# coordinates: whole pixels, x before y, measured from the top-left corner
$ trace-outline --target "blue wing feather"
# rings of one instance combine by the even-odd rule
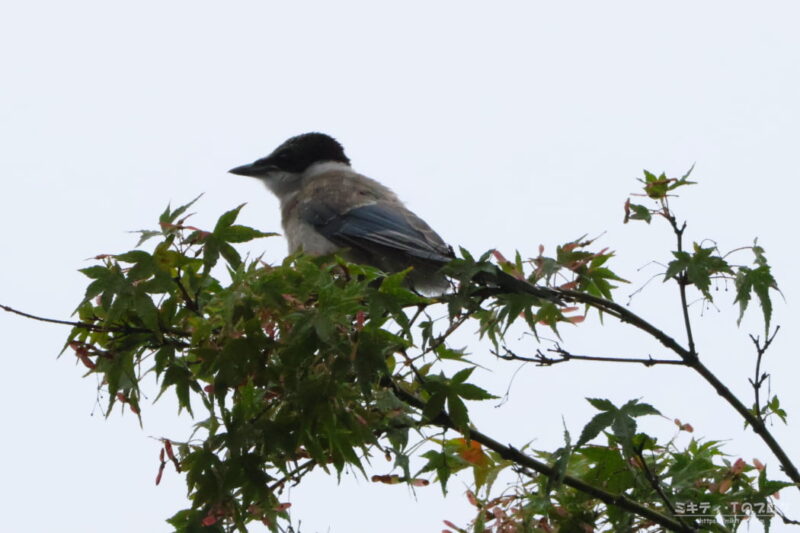
[[[354,208],[340,215],[328,206],[316,205],[313,210],[307,208],[302,214],[303,218],[329,240],[340,246],[353,248],[359,250],[372,251],[376,245],[388,251],[404,253],[419,259],[440,263],[447,263],[451,258],[451,253],[448,247],[430,227],[408,210],[395,204],[378,202]]]

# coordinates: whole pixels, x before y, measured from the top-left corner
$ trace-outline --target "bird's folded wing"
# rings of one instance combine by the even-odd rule
[[[359,206],[340,213],[330,204],[323,202],[309,203],[298,207],[301,218],[312,226],[321,234],[336,245],[360,251],[373,253],[377,247],[389,252],[406,254],[419,260],[445,264],[452,258],[452,251],[427,224],[403,206],[392,202],[377,202]]]

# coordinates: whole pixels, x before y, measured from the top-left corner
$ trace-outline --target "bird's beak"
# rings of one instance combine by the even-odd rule
[[[252,177],[258,177],[264,173],[264,169],[259,167],[254,164],[246,164],[233,168],[227,172],[237,175]]]

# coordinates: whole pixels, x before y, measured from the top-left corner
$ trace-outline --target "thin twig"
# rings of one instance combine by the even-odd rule
[[[269,491],[272,492],[274,491],[282,485],[293,478],[298,474],[304,471],[314,467],[317,463],[315,459],[309,459],[309,460],[298,466],[293,470],[289,472],[282,478],[269,486]]]
[[[192,298],[183,284],[181,280],[181,272],[182,271],[178,270],[177,276],[172,279],[178,286],[187,307],[196,314],[201,315],[197,302]]]
[[[428,306],[424,304],[419,304],[415,313],[410,320],[408,326],[409,328],[413,327],[416,321],[426,308]]]
[[[761,376],[761,364],[763,356],[771,344],[781,327],[778,325],[773,333],[765,342],[762,347],[759,337],[756,337],[751,334],[749,336],[755,346],[757,353],[757,358],[754,379],[748,380],[754,388],[755,404],[754,408],[756,416],[763,422],[762,410],[760,400],[760,388],[769,375],[765,373]]]
[[[8,306],[0,304],[0,309],[27,318],[48,323],[70,326],[96,332],[119,333],[127,334],[140,333],[153,333],[153,330],[131,326],[104,326],[85,322],[61,320],[38,316],[24,312]],[[161,331],[179,337],[191,337],[190,333],[176,329],[171,328]],[[175,343],[180,343],[180,341],[173,341],[169,341]],[[190,345],[183,345],[184,348]]]
[[[527,362],[535,362],[539,366],[549,366],[574,360],[594,361],[603,362],[636,363],[641,364],[648,367],[656,365],[672,365],[687,366],[687,362],[680,360],[653,359],[651,355],[646,358],[637,358],[581,355],[573,354],[558,346],[547,350],[549,352],[559,354],[558,358],[548,357],[541,349],[537,349],[535,357],[527,357],[518,355],[504,345],[503,350],[506,352],[502,354],[493,350],[492,349],[491,353],[501,359],[508,360],[517,360]]]
[[[775,508],[775,512],[782,520],[784,524],[791,525],[800,525],[800,521],[794,520],[789,518],[779,509]]]
[[[70,326],[98,332],[128,332],[137,333],[152,332],[149,330],[141,328],[114,326],[99,326],[94,324],[82,322],[61,320],[43,317],[20,311],[0,303],[0,308],[6,311],[23,317],[32,319],[43,322]]]
[[[684,322],[689,348],[689,352],[696,358],[697,354],[694,341],[689,314],[689,307],[687,303],[686,288],[689,283],[687,273],[679,275],[677,279],[681,301],[681,305]],[[686,221],[679,227],[675,218],[671,213],[666,217],[672,227],[676,237],[678,253],[683,251],[683,235],[686,228]]]
[[[636,449],[635,453],[642,467],[642,470],[646,478],[652,487],[656,492],[673,515],[676,515],[676,509],[666,494],[660,480],[655,472],[651,470],[643,454],[641,449]],[[675,517],[679,520],[680,520],[680,517]]]
[[[434,351],[446,341],[449,336],[453,333],[470,318],[472,313],[467,312],[461,315],[455,320],[451,322],[446,331],[434,339],[432,341],[427,348],[418,355],[415,359],[428,354]]]

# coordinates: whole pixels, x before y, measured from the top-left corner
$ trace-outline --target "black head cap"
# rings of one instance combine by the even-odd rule
[[[349,164],[350,160],[346,156],[340,143],[328,135],[316,132],[311,132],[292,137],[282,144],[266,157],[258,160],[251,164],[238,167],[228,171],[235,174],[258,177],[269,171],[280,170],[297,173],[302,172],[314,163],[331,161]]]

